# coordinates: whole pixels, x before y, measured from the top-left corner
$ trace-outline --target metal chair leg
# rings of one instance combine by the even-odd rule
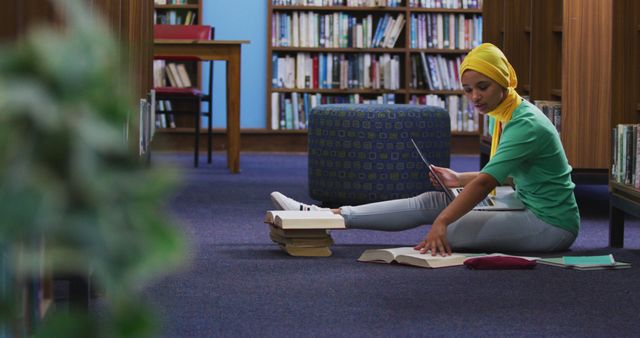
[[[200,123],[201,125],[200,118],[200,109],[199,103],[194,115],[195,137],[194,136],[195,141],[194,150],[194,167],[198,168],[199,160],[199,152],[200,130]]]
[[[213,113],[209,112],[208,123],[208,163],[210,164],[212,161],[212,114]]]

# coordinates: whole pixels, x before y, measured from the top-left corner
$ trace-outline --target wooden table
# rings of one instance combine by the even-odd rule
[[[610,196],[610,207],[609,224],[610,222],[609,243],[610,246],[619,248],[623,247],[624,241],[624,230],[625,214],[631,215],[636,217],[640,217],[640,191],[630,186],[619,183],[611,180],[609,184]]]
[[[246,40],[166,40],[156,39],[154,42],[154,55],[159,56],[196,56],[204,60],[226,61],[226,78],[227,130],[227,163],[229,170],[233,173],[239,173],[240,169],[240,105],[241,45],[250,42]]]

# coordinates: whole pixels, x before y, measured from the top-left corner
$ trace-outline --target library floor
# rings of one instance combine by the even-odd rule
[[[267,227],[263,222],[264,212],[273,208],[268,196],[275,189],[309,203],[307,191],[307,163],[304,154],[241,153],[241,174],[229,174],[223,153],[214,153],[214,164],[193,168],[191,153],[159,153],[152,156],[152,166],[168,165],[179,169],[182,175],[181,184],[168,203],[169,209],[189,241],[189,254],[182,268],[156,281],[144,290],[142,297],[157,313],[162,330],[158,337],[237,337],[258,335],[262,337],[337,336],[361,337],[424,336],[635,336],[640,330],[640,292],[636,291],[640,272],[640,222],[636,219],[628,219],[624,249],[608,249],[608,208],[607,185],[580,185],[575,189],[583,219],[581,233],[569,252],[557,254],[613,254],[617,260],[632,262],[634,268],[615,271],[576,271],[541,265],[532,270],[515,270],[475,271],[460,267],[433,270],[381,264],[357,263],[356,259],[364,249],[412,245],[427,232],[427,226],[393,233],[360,230],[334,231],[333,256],[326,258],[289,257],[269,240]],[[451,167],[456,170],[477,170],[478,156],[453,156]]]

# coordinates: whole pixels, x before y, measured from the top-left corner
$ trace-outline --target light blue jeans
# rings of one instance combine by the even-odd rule
[[[447,238],[453,250],[471,250],[496,252],[500,251],[511,252],[547,252],[567,250],[577,237],[570,232],[547,223],[539,219],[529,210],[523,211],[471,211],[455,222],[449,225],[447,229]],[[340,208],[346,224],[347,228],[389,231],[397,231],[409,229],[425,224],[431,224],[442,210],[449,204],[444,192],[430,191],[414,197],[378,202],[356,206],[344,206]]]

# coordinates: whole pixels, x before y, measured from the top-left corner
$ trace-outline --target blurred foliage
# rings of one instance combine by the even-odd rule
[[[122,69],[126,69],[117,44],[104,25],[89,14],[79,1],[61,0],[55,5],[65,13],[65,28],[56,30],[46,27],[33,29],[19,44],[2,46],[0,51],[0,246],[4,258],[5,288],[0,299],[0,315],[5,328],[10,327],[21,309],[15,300],[23,281],[37,277],[43,269],[57,275],[85,275],[90,267],[93,282],[105,292],[105,305],[99,316],[69,311],[48,315],[39,327],[36,336],[65,337],[140,337],[152,333],[152,318],[137,296],[144,284],[179,265],[184,255],[184,239],[162,209],[176,176],[159,167],[146,168],[125,140],[125,125],[138,112]],[[46,248],[42,255],[42,242]]]

